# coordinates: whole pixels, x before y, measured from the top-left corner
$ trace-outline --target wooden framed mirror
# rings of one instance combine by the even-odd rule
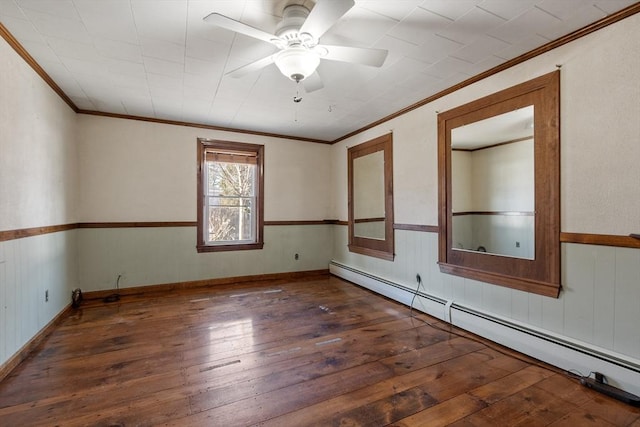
[[[560,189],[559,70],[442,113],[438,115],[439,182],[439,264],[442,272],[549,296],[557,297],[560,290]]]
[[[387,134],[348,149],[348,213],[349,251],[389,260],[394,260],[393,201],[393,181],[392,134]]]

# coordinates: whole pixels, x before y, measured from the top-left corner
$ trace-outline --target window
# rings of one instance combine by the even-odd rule
[[[260,145],[202,139],[198,139],[198,183],[197,246],[198,252],[204,252],[251,249],[261,249],[263,245],[263,174],[264,146]]]

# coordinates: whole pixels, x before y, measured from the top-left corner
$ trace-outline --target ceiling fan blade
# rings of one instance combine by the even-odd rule
[[[212,13],[203,18],[205,22],[242,34],[273,44],[277,44],[280,40],[277,36],[238,21],[218,13]]]
[[[274,54],[243,66],[231,71],[225,74],[235,78],[239,78],[244,76],[248,74],[259,70],[273,63],[274,61]]]
[[[309,93],[323,88],[324,86],[322,80],[317,71],[316,71],[301,81],[304,87],[306,92]]]
[[[317,48],[326,49],[327,53],[321,58],[331,60],[354,63],[377,67],[381,67],[383,65],[389,51],[383,49],[361,48],[341,46],[325,45],[318,45]]]
[[[307,33],[312,35],[317,40],[346,13],[355,5],[354,0],[318,0],[316,4],[311,11],[299,31],[301,33]]]

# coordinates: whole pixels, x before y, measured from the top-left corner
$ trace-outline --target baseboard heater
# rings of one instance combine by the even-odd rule
[[[567,371],[578,373],[587,376],[592,372],[603,373],[611,385],[636,395],[640,394],[640,361],[624,355],[510,319],[476,309],[470,306],[429,294],[420,289],[416,295],[421,299],[413,307],[418,310],[448,323]],[[406,305],[410,305],[416,293],[416,289],[363,271],[336,261],[331,261],[329,267],[330,273]]]

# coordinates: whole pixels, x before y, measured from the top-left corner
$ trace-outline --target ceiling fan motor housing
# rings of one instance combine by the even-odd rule
[[[277,26],[275,34],[280,38],[287,42],[287,46],[299,45],[303,45],[307,47],[312,47],[314,41],[312,36],[308,34],[300,34],[299,30],[302,26],[310,13],[309,9],[301,5],[293,4],[286,7],[283,11],[283,19]]]

